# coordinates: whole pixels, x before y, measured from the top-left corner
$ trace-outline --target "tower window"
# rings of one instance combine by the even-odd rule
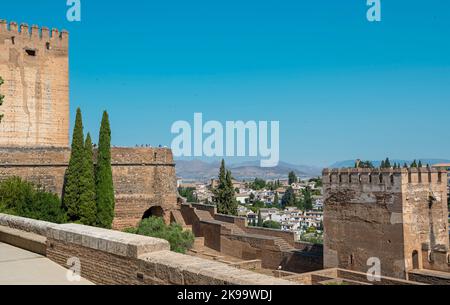
[[[36,50],[32,49],[26,49],[25,51],[28,56],[36,56]]]

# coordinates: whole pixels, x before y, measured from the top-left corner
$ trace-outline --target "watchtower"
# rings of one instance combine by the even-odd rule
[[[443,271],[448,271],[448,253],[449,245],[447,191],[447,172],[442,170],[426,168],[396,169],[327,169],[323,171],[323,178],[325,202],[324,207],[324,264],[326,268],[336,267],[363,272],[367,272],[370,267],[368,263],[370,258],[380,259],[381,275],[402,278],[407,278],[408,271],[425,268]]]
[[[0,89],[5,98],[4,105],[0,108],[0,112],[5,115],[0,127],[0,147],[69,147],[69,65],[68,54],[69,36],[67,31],[50,30],[45,27],[41,28],[35,25],[30,28],[26,23],[18,26],[16,22],[9,23],[0,19],[0,75],[5,83]]]

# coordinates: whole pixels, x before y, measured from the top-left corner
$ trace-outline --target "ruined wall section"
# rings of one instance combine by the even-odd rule
[[[9,23],[0,19],[0,75],[5,82],[1,89],[1,94],[5,95],[4,105],[0,107],[0,112],[4,114],[4,119],[0,125],[0,147],[69,147],[69,68],[68,51],[69,37],[66,31],[50,30],[45,27],[40,28],[34,24],[31,28],[25,24],[18,25],[14,22]]]

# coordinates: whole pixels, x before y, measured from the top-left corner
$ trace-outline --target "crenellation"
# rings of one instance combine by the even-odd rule
[[[19,34],[18,25],[18,23],[14,21],[11,21],[9,24],[9,31],[13,33],[14,34]]]
[[[29,28],[28,24],[24,23],[21,23],[20,26],[20,33],[22,36],[29,37],[30,35]]]
[[[38,25],[34,25],[30,28],[26,23],[22,23],[19,30],[16,22],[9,22],[9,29],[7,21],[0,21],[0,75],[5,82],[1,89],[5,99],[4,105],[0,107],[0,111],[5,115],[0,128],[0,147],[69,147],[69,77],[68,54],[68,32],[60,32],[51,37],[48,28],[42,28],[42,33]]]
[[[324,193],[324,257],[325,267],[339,267],[351,270],[365,272],[367,268],[366,262],[371,256],[380,258],[384,267],[383,274],[405,279],[410,271],[425,266],[429,269],[440,271],[448,271],[448,265],[445,261],[445,254],[438,254],[434,250],[430,252],[436,261],[429,261],[422,252],[424,243],[430,249],[440,248],[448,250],[448,242],[447,171],[426,167],[421,168],[379,169],[327,169],[323,171]]]

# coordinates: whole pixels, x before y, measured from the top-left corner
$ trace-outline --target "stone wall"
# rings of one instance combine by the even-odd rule
[[[325,200],[324,223],[324,264],[325,268],[337,267],[357,271],[366,272],[368,260],[372,258],[379,258],[382,266],[381,271],[383,275],[401,278],[406,278],[408,271],[414,268],[412,260],[413,251],[417,251],[420,259],[422,245],[441,245],[448,250],[446,173],[431,169],[385,169],[381,170],[359,169],[324,170],[323,177]],[[430,206],[430,198],[434,199]],[[422,268],[421,264],[415,268]]]
[[[23,24],[19,27],[14,21],[8,25],[6,21],[0,20],[0,76],[6,81],[0,90],[5,97],[4,105],[0,107],[0,111],[6,115],[0,126],[0,146],[17,147],[69,147],[69,78],[68,51],[69,37],[66,31],[51,30]]]
[[[8,215],[0,214],[0,227],[22,230],[46,237],[46,256],[50,259],[64,267],[69,268],[68,259],[78,259],[81,265],[81,276],[97,284],[116,284],[135,285],[154,284],[203,285],[292,285],[292,282],[231,267],[225,264],[172,252],[168,242],[164,240],[109,230],[74,224],[67,224],[59,225]],[[21,235],[26,238],[28,234]]]
[[[153,207],[162,207],[164,219],[169,223],[171,210],[177,209],[177,196],[175,166],[170,148],[112,148],[112,164],[116,203],[114,227],[120,229],[137,225],[147,211]],[[18,176],[41,186],[47,190],[62,196],[65,172],[70,158],[70,150],[62,148],[0,148],[0,181],[12,176]]]
[[[262,228],[246,227],[245,218],[216,214],[215,206],[198,204],[182,204],[180,210],[186,224],[192,226],[192,231],[196,237],[204,237],[204,242],[205,246],[225,254],[245,260],[261,260],[262,268],[273,269],[277,269],[281,266],[283,270],[295,272],[305,272],[322,269],[323,267],[323,251],[322,246],[296,242],[294,233],[277,230]]]

